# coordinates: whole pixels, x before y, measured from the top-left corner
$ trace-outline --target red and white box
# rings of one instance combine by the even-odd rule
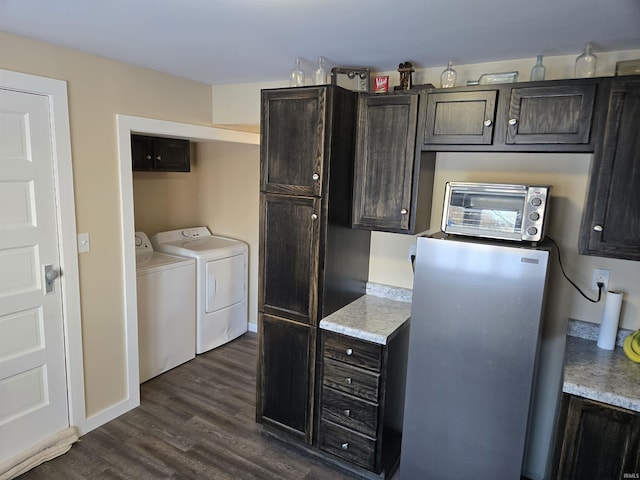
[[[376,76],[374,80],[374,93],[386,93],[388,92],[389,80],[389,76]]]

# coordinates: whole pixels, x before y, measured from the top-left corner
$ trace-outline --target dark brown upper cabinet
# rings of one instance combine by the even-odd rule
[[[426,93],[426,125],[423,144],[428,147],[439,145],[492,145],[493,139],[498,90],[484,90]]]
[[[358,105],[358,115],[356,133],[356,142],[353,223],[355,228],[404,233],[414,233],[416,223],[425,227],[429,221],[431,201],[418,203],[419,194],[426,196],[432,192],[433,167],[426,173],[420,171],[422,158],[419,151],[416,157],[416,140],[419,96],[417,92],[399,94],[377,95],[360,94]],[[429,192],[418,192],[421,186]],[[420,185],[418,175],[423,175]],[[428,160],[424,160],[424,166],[428,166]]]
[[[132,161],[132,167],[133,171],[187,172],[190,172],[190,143],[188,140],[138,135],[131,134]]]
[[[570,79],[562,80],[484,85],[431,90],[424,93],[426,99],[419,115],[426,117],[421,149],[431,151],[587,152],[593,152],[599,129],[594,119],[598,113],[597,92],[602,79]]]
[[[596,150],[591,168],[588,193],[582,222],[579,251],[583,254],[632,260],[640,260],[640,181],[640,77],[621,77],[612,80],[608,98],[608,109],[603,119],[604,135]]]
[[[323,87],[313,88],[283,89],[264,92],[262,103],[263,128],[268,129],[262,133],[261,144],[261,192],[314,196],[318,197],[322,195],[323,185],[323,174],[327,121],[327,89]]]
[[[509,109],[507,117],[507,127],[506,144],[560,144],[589,145],[590,139],[591,127],[595,103],[596,86],[595,82],[577,84],[513,88],[510,92]]]

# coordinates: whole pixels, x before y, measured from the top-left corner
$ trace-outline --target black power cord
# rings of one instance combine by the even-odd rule
[[[602,289],[604,285],[602,282],[597,282],[598,290],[598,296],[596,301],[590,298],[579,288],[577,284],[570,279],[565,272],[562,262],[560,249],[557,243],[550,236],[546,236],[554,245],[556,249],[559,263],[561,270],[563,275],[566,279],[584,298],[593,303],[597,303],[600,302],[602,294]]]

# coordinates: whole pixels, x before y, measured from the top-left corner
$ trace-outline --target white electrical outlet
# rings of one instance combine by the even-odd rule
[[[413,261],[412,257],[415,258],[416,252],[416,244],[410,244],[408,250],[408,259],[411,263],[412,259]]]
[[[592,283],[592,290],[598,290],[598,282],[605,284],[602,288],[603,291],[607,291],[609,282],[610,271],[605,269],[594,269]]]

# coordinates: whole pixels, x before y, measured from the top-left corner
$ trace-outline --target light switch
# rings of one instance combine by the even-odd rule
[[[82,233],[77,235],[78,249],[78,253],[85,253],[90,251],[90,243],[89,234],[87,233]]]

